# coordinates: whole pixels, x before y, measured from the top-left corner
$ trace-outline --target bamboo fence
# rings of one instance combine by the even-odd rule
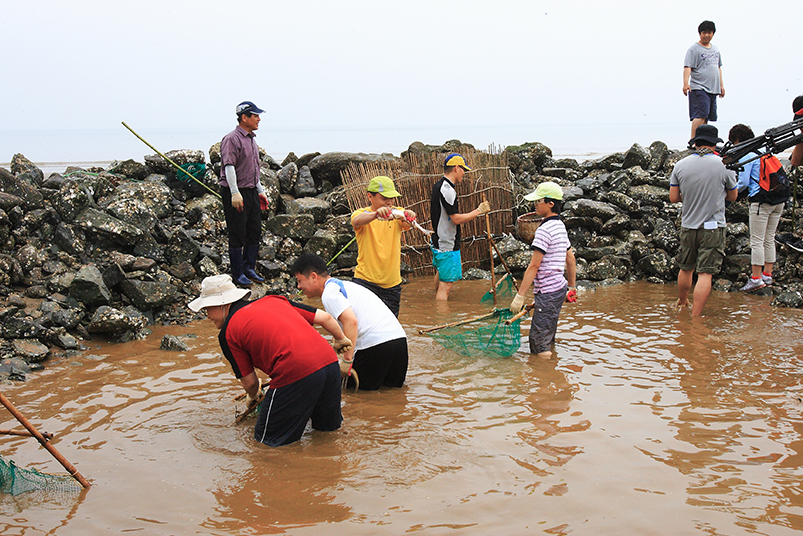
[[[349,206],[352,211],[369,205],[366,189],[371,178],[381,175],[387,176],[394,180],[396,188],[402,195],[396,204],[415,212],[419,225],[431,230],[430,202],[432,187],[443,175],[443,163],[446,153],[431,153],[423,155],[409,155],[398,160],[351,164],[341,174]],[[456,188],[458,195],[458,206],[461,213],[472,211],[481,203],[484,195],[492,208],[489,214],[491,234],[496,237],[516,230],[511,208],[513,204],[513,184],[505,153],[492,147],[486,152],[464,147],[458,150],[465,158],[472,171],[466,173],[463,180]],[[472,221],[461,225],[461,255],[464,268],[487,266],[490,260],[484,218],[477,218]],[[402,234],[402,261],[410,267],[415,275],[434,275],[429,237],[414,228]]]

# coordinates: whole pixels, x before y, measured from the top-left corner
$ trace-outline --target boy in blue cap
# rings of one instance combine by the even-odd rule
[[[490,212],[489,202],[484,201],[474,210],[468,213],[459,213],[455,186],[461,182],[466,171],[472,171],[459,153],[450,153],[444,161],[444,176],[433,185],[430,212],[433,231],[431,238],[431,247],[433,255],[433,264],[436,269],[435,280],[436,300],[446,301],[454,281],[462,279],[462,263],[460,253],[460,244],[461,240],[460,225]]]

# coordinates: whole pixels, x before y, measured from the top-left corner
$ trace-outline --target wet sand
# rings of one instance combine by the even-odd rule
[[[799,357],[803,348],[803,311],[769,307],[769,298],[713,292],[702,322],[672,311],[676,287],[635,283],[580,294],[578,303],[565,305],[559,327],[556,359],[545,361],[521,351],[510,358],[469,358],[450,352],[416,330],[487,312],[481,301],[487,282],[460,282],[448,304],[434,303],[430,278],[411,281],[404,289],[401,318],[409,337],[411,361],[405,388],[343,394],[344,427],[333,434],[308,431],[299,443],[271,450],[252,439],[253,419],[236,426],[234,396],[242,391],[219,351],[212,322],[157,328],[148,340],[112,345],[92,341],[83,357],[50,361],[44,372],[31,375],[27,383],[4,387],[4,393],[40,430],[55,433],[54,445],[94,486],[86,492],[0,496],[0,534],[92,534],[130,532],[145,534],[523,534],[791,534],[803,529],[803,457],[803,395]],[[63,469],[32,439],[0,436],[0,451],[21,466],[59,473]],[[160,338],[167,333],[187,337],[189,353],[159,351]],[[4,412],[0,428],[18,427],[11,416]]]

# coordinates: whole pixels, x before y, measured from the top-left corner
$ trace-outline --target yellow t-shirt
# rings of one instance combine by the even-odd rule
[[[400,264],[401,246],[402,220],[393,219],[389,220],[375,220],[361,227],[355,231],[358,248],[358,258],[354,276],[378,285],[383,288],[388,288],[401,284]],[[370,206],[354,211],[351,216],[352,221],[357,216],[370,210]]]

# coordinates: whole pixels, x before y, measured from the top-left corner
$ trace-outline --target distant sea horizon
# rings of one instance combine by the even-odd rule
[[[532,142],[541,142],[552,150],[554,158],[573,158],[580,162],[627,150],[635,143],[647,147],[655,141],[663,141],[671,149],[685,149],[689,135],[689,123],[617,125],[570,125],[421,128],[272,128],[264,122],[257,134],[258,144],[279,163],[291,152],[299,156],[315,152],[390,153],[398,156],[416,141],[431,145],[440,145],[455,138],[480,150],[497,149]],[[21,154],[36,164],[47,177],[52,173],[62,173],[68,166],[87,167],[108,167],[112,162],[131,159],[144,163],[144,157],[155,153],[121,125],[113,129],[86,130],[0,131],[0,166],[8,168],[12,155]],[[230,129],[140,130],[132,125],[140,135],[161,152],[182,149],[202,150],[208,162],[209,148],[220,140]]]

